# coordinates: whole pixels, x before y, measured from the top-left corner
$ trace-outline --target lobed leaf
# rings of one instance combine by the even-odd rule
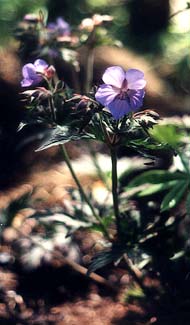
[[[161,204],[161,212],[163,212],[170,209],[174,208],[180,201],[185,193],[189,184],[190,183],[186,180],[181,180],[174,186],[164,198]]]
[[[159,142],[164,143],[166,143],[172,146],[172,147],[176,147],[180,142],[183,136],[183,134],[178,132],[177,127],[176,125],[170,124],[168,125],[156,125],[150,132],[153,137]]]
[[[48,135],[46,139],[38,149],[35,150],[38,151],[39,151],[47,149],[53,146],[68,143],[66,142],[78,140],[83,138],[87,139],[92,138],[94,137],[90,134],[82,132],[79,133],[78,130],[72,128],[68,126],[58,126],[55,128],[50,130]]]
[[[140,197],[151,195],[156,193],[161,192],[167,189],[169,189],[177,184],[177,182],[175,179],[174,181],[170,181],[165,183],[155,184],[148,186],[149,187],[139,192],[137,195]]]

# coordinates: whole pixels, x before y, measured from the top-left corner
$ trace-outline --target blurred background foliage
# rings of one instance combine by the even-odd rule
[[[187,96],[190,91],[189,83],[190,63],[189,47],[190,43],[190,3],[185,0],[92,0],[33,0],[29,1],[25,0],[0,0],[0,46],[6,46],[14,44],[13,34],[18,22],[22,20],[24,15],[28,13],[38,13],[41,9],[48,21],[55,21],[56,17],[61,16],[71,25],[74,30],[80,23],[83,18],[91,17],[95,13],[112,15],[114,19],[109,26],[109,38],[111,34],[114,39],[119,41],[117,45],[133,50],[142,56],[144,56],[151,65],[153,70],[163,79],[168,82],[169,86],[176,93],[183,96]],[[105,40],[108,35],[105,28]]]
[[[57,17],[61,16],[71,25],[74,32],[79,25],[82,19],[89,17],[96,13],[101,14],[107,14],[113,16],[113,21],[109,26],[109,30],[105,28],[101,28],[101,39],[102,37],[105,45],[110,45],[110,39],[115,41],[116,45],[133,51],[139,55],[140,60],[143,56],[147,61],[151,70],[155,72],[157,77],[167,82],[167,86],[173,95],[179,96],[180,105],[176,105],[177,109],[182,106],[186,106],[184,110],[189,112],[190,88],[189,84],[190,62],[189,48],[190,42],[190,2],[183,0],[83,0],[0,0],[0,47],[14,48],[15,40],[13,36],[16,27],[26,13],[38,13],[42,11],[48,22],[54,21]],[[182,103],[182,97],[186,102]],[[143,70],[147,73],[146,69]]]
[[[175,43],[175,50],[181,50],[181,44],[185,42],[186,46],[189,39],[190,23],[188,10],[183,12],[171,19],[169,18],[175,12],[188,8],[189,4],[184,0],[137,0],[87,0],[33,0],[29,1],[25,0],[0,0],[0,39],[1,45],[6,44],[12,33],[17,23],[22,20],[23,16],[27,13],[39,12],[41,10],[48,13],[48,20],[52,22],[56,17],[61,16],[73,26],[77,26],[83,18],[89,17],[96,13],[113,15],[114,19],[111,29],[115,37],[120,39],[124,45],[135,49],[142,52],[157,53],[166,49]]]
[[[41,8],[46,5],[47,1],[45,0],[30,0],[32,1],[24,0],[1,0],[0,3],[0,28],[1,32],[0,35],[0,39],[1,45],[5,46],[10,39],[11,36],[17,22],[21,20],[25,14],[29,12],[33,12],[38,11],[40,7]]]
[[[0,14],[1,42],[6,43],[8,37],[10,37],[12,29],[13,29],[18,21],[21,20],[26,13],[39,11],[40,9],[48,11],[49,20],[51,20],[58,16],[63,16],[72,25],[78,25],[82,19],[95,13],[114,15],[113,32],[126,44],[131,45],[141,49],[145,48],[147,49],[151,42],[151,48],[156,46],[158,42],[160,33],[166,30],[169,24],[169,15],[170,9],[169,0],[141,0],[139,3],[139,0],[95,0],[81,0],[83,1],[75,0],[33,0],[29,1],[25,0],[1,0],[0,4]],[[183,6],[183,1],[181,1],[181,5]],[[153,37],[155,42],[152,43]]]
[[[0,45],[6,45],[11,36],[16,25],[23,17],[27,13],[32,13],[42,11],[47,14],[49,21],[53,21],[56,17],[61,16],[66,20],[74,27],[78,25],[83,18],[90,17],[95,13],[112,15],[114,18],[113,23],[110,27],[115,38],[120,40],[126,46],[147,54],[168,52],[168,48],[175,52],[175,57],[181,57],[182,53],[181,50],[187,47],[189,41],[190,21],[190,11],[187,10],[170,19],[174,12],[188,8],[189,4],[186,0],[114,0],[63,0],[33,0],[29,1],[25,0],[0,0]],[[173,61],[173,55],[169,54]]]

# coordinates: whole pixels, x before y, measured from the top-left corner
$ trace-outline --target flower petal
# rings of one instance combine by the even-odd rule
[[[95,95],[96,100],[100,102],[102,105],[106,106],[110,105],[108,104],[113,101],[115,97],[119,94],[119,88],[118,91],[110,85],[103,84],[102,86],[101,84],[97,91]]]
[[[28,87],[30,86],[39,84],[42,80],[43,78],[41,76],[35,75],[37,76],[33,79],[29,78],[24,78],[21,82],[21,86],[24,87]]]
[[[129,90],[128,93],[129,98],[131,107],[132,110],[136,110],[142,106],[143,104],[143,100],[145,93],[146,92],[142,89],[140,89],[136,91],[134,90]]]
[[[21,86],[24,87],[28,87],[32,85],[33,81],[30,79],[25,78],[25,80],[24,78],[21,82]]]
[[[29,87],[29,86],[37,84],[41,82],[42,78],[41,76],[36,73],[35,68],[33,64],[29,63],[29,64],[24,65],[22,69],[23,80],[21,82],[21,86],[24,87]]]
[[[115,119],[117,120],[121,118],[125,115],[129,113],[131,111],[130,102],[129,104],[129,99],[122,100],[118,98],[115,98],[108,106],[108,108]]]
[[[125,78],[125,71],[119,66],[113,66],[108,68],[107,68],[102,77],[102,81],[103,80],[105,84],[111,85],[118,88],[121,88],[124,80]]]
[[[30,79],[30,77],[32,77],[36,75],[36,73],[34,65],[30,63],[29,63],[25,65],[24,65],[22,69],[22,74],[24,78],[26,78]]]
[[[47,29],[52,30],[50,31],[55,31],[56,27],[56,23],[50,22],[52,23],[48,23],[47,25]]]
[[[56,19],[57,25],[57,30],[60,36],[63,35],[70,35],[70,26],[63,18],[59,17]]]
[[[48,68],[48,66],[47,62],[41,59],[37,59],[34,63],[34,68],[35,66],[36,72],[38,72],[43,73],[44,71],[44,70]]]
[[[146,83],[146,81],[144,79],[144,73],[142,71],[135,69],[129,69],[125,74],[125,78],[127,79],[128,87],[128,89],[143,89],[145,87]]]

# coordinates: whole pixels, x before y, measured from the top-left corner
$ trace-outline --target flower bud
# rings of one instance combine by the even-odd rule
[[[44,70],[44,76],[48,79],[50,79],[54,77],[56,71],[53,65],[50,66]]]
[[[31,101],[34,99],[43,100],[48,98],[52,96],[52,93],[44,87],[38,87],[34,90],[28,90],[21,93],[23,95],[28,99],[28,98],[32,100]]]
[[[88,30],[86,31],[90,32],[92,31],[94,27],[94,23],[92,18],[86,18],[82,20],[80,26],[79,24],[79,29],[82,30]]]

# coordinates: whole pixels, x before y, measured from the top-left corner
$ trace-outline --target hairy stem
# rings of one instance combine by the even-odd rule
[[[112,190],[113,204],[115,217],[116,221],[117,233],[119,240],[121,237],[121,233],[122,233],[121,229],[120,218],[119,208],[118,195],[118,186],[117,167],[117,156],[116,147],[111,147],[110,151],[111,155],[112,169]]]
[[[108,232],[105,226],[102,221],[101,217],[97,214],[94,208],[89,199],[84,191],[82,186],[77,176],[76,175],[71,163],[69,157],[67,153],[67,151],[64,145],[61,145],[61,149],[63,156],[68,168],[78,188],[81,195],[81,196],[88,205],[91,210],[92,213],[95,218],[99,223],[102,229],[102,230],[107,238],[108,239],[110,240],[110,237]]]
[[[106,176],[99,164],[97,159],[97,155],[94,149],[90,144],[91,143],[88,143],[89,147],[89,149],[93,163],[96,169],[98,177],[102,180],[108,191],[109,189],[110,191],[110,187]]]
[[[56,115],[54,102],[53,97],[50,97],[49,100],[49,104],[51,112],[53,122],[57,121],[56,120]]]

